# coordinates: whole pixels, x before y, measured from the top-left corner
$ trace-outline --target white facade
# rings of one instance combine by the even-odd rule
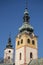
[[[16,50],[15,55],[15,65],[16,65],[24,64],[24,47],[21,48]],[[22,55],[22,60],[20,60],[20,52]]]
[[[37,49],[35,49],[30,47],[26,47],[26,61],[27,65],[32,59],[37,59],[38,58],[38,54]],[[32,53],[32,58],[30,58],[30,53]]]
[[[13,61],[13,59],[14,49],[12,49],[6,48],[4,51],[4,62],[6,63],[7,62],[12,63]]]
[[[21,48],[16,50],[15,57],[15,65],[20,65],[26,63],[27,64],[31,61],[30,54],[32,51],[33,57],[32,59],[37,59],[38,57],[37,53],[38,55],[37,51],[38,50],[33,48],[27,47],[23,47]],[[22,55],[21,54],[22,57],[20,61],[20,52]]]

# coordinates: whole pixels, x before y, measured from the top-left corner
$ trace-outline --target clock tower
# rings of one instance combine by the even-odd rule
[[[30,24],[30,20],[29,22],[30,18],[29,15],[28,10],[29,9],[25,8],[23,20],[23,24],[19,29],[19,33],[16,38],[16,42],[15,55],[15,65],[27,65],[30,61],[31,63],[31,60],[39,58],[38,57],[38,52],[37,41],[37,37],[34,33],[34,29],[33,28]]]

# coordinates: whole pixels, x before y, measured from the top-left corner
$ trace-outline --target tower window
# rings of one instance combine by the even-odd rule
[[[10,59],[10,56],[8,56],[8,59]]]
[[[33,58],[32,51],[30,54],[30,58]]]
[[[20,54],[20,61],[21,59],[21,52]]]
[[[32,42],[33,46],[35,43],[35,41],[33,39]]]
[[[17,45],[19,45],[20,42],[18,41]]]
[[[23,39],[21,39],[21,45],[23,43]]]
[[[10,53],[11,53],[10,49],[9,52]]]
[[[27,42],[30,43],[30,39],[27,39]]]

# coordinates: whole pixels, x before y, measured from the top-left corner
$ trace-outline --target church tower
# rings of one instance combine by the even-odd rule
[[[37,37],[34,33],[34,29],[33,28],[30,24],[29,18],[30,19],[28,11],[28,8],[25,8],[23,20],[23,24],[19,29],[19,33],[16,38],[16,42],[15,55],[15,65],[25,65],[30,64],[28,63],[34,59],[37,59],[38,57],[38,52],[37,41]]]
[[[11,38],[9,37],[8,41],[8,45],[7,43],[5,50],[4,51],[4,62],[7,63],[13,63],[13,55],[14,51],[13,47],[11,43]]]

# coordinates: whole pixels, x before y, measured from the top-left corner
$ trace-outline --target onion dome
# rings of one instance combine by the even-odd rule
[[[28,9],[26,8],[24,12],[23,23],[23,24],[19,29],[20,32],[26,31],[31,32],[33,32],[33,27],[29,24],[29,20],[30,18],[28,13]]]

